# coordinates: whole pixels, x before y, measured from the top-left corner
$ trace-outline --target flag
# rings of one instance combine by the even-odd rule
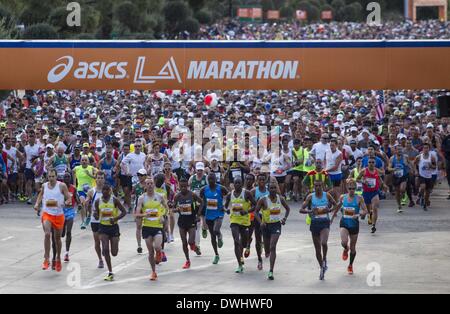
[[[385,105],[384,90],[378,90],[376,93],[377,97],[376,116],[377,121],[380,121],[384,119],[385,113]]]

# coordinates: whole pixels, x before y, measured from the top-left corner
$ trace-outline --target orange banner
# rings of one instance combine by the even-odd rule
[[[152,41],[148,42],[130,41],[0,41],[0,89],[188,89],[192,90],[205,89],[329,89],[333,90],[346,89],[450,89],[450,41],[277,41],[269,42],[247,41]]]

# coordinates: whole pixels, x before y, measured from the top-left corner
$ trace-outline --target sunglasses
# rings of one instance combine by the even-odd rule
[[[371,161],[372,162],[367,162],[370,164],[375,164],[375,162]]]
[[[348,188],[349,191],[353,191],[357,189],[355,188]]]

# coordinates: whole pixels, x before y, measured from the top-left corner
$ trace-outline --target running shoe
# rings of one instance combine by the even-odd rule
[[[52,260],[51,264],[51,268],[54,272],[56,269],[56,260]]]
[[[142,247],[138,247],[137,249],[137,253],[140,254],[144,253],[143,252],[143,251]]]
[[[207,230],[206,229],[202,229],[202,236],[205,240],[207,238],[208,234]]]
[[[195,252],[197,255],[198,256],[202,255],[202,253],[200,247],[201,246],[195,246]]]
[[[80,228],[82,230],[86,230],[86,226],[85,222],[82,222]]]
[[[262,261],[258,261],[258,265],[257,268],[259,271],[263,270],[263,262]]]
[[[104,268],[104,264],[103,260],[100,260],[97,267],[99,269],[103,269]]]
[[[27,205],[32,205],[32,203],[31,199],[28,199],[27,201]]]
[[[64,257],[64,262],[66,262],[66,263],[70,261],[69,256],[69,255],[67,252]]]
[[[342,260],[345,261],[349,260],[348,259],[348,249],[344,249],[342,256]]]
[[[377,230],[375,225],[373,225],[371,229],[371,233],[374,234]]]
[[[89,226],[91,222],[91,217],[87,217],[85,221],[85,226]]]
[[[323,262],[323,266],[324,272],[327,272],[328,270],[327,262],[325,259]]]
[[[322,268],[321,266],[320,271],[319,279],[323,281],[325,277],[325,271],[323,267]]]
[[[401,205],[404,206],[408,205],[407,204],[408,198],[407,194],[406,196],[405,194],[401,201]]]
[[[152,272],[150,279],[152,281],[156,281],[157,280],[157,276],[156,272]]]
[[[220,235],[218,239],[218,247],[221,248],[223,247],[224,243],[222,237],[222,235]]]
[[[268,275],[268,280],[274,280],[274,277],[273,272],[269,272]]]
[[[169,243],[170,243],[174,242],[174,238],[173,235],[169,235],[168,238]]]
[[[50,266],[50,264],[48,260],[47,259],[45,260],[44,261],[42,265],[42,270],[48,270]]]
[[[156,251],[155,261],[157,265],[161,263],[162,258],[162,254],[161,251]]]
[[[62,270],[62,265],[60,260],[58,261],[56,261],[55,264],[55,268],[56,272],[61,272]]]
[[[167,262],[167,260],[168,260],[166,255],[165,252],[161,252],[161,261],[163,262]]]
[[[353,275],[353,269],[352,265],[349,265],[347,269],[349,275]]]
[[[249,257],[251,252],[250,249],[251,248],[246,248],[244,253],[244,257],[247,258]]]
[[[404,212],[403,211],[402,206],[399,206],[397,212],[398,213],[400,214]]]
[[[242,265],[239,265],[235,272],[236,273],[243,273],[244,271],[244,269]]]
[[[217,254],[214,258],[213,263],[215,265],[217,265],[219,263],[220,259],[220,258]]]
[[[186,261],[182,268],[185,269],[189,269],[191,266],[191,262],[190,261]]]
[[[114,277],[113,273],[108,273],[108,274],[104,279],[104,281],[106,281],[110,282],[114,280]]]

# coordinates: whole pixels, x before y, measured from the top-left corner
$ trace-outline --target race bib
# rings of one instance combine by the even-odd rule
[[[270,209],[270,221],[273,222],[277,222],[281,220],[281,209],[277,207]]]
[[[46,205],[47,208],[57,208],[58,206],[58,201],[56,200],[50,199],[48,200],[47,200],[45,205]]]
[[[191,204],[180,204],[179,206],[179,210],[181,215],[192,215],[192,208]]]
[[[215,174],[216,178],[216,181],[219,182],[220,182],[221,178],[221,173],[220,172],[216,172]]]
[[[348,207],[344,208],[344,213],[343,217],[347,219],[353,219],[353,218],[355,214],[355,209],[351,207]]]
[[[111,208],[102,208],[101,211],[101,221],[108,222],[109,222],[112,217],[113,219],[113,209]]]
[[[232,204],[232,211],[233,215],[241,215],[240,211],[241,212],[243,208],[243,207],[241,203],[236,203]]]
[[[82,185],[83,191],[87,193],[91,187],[90,186],[89,184],[84,184]]]
[[[398,178],[400,178],[404,176],[404,172],[403,168],[396,168],[394,172],[394,176]]]
[[[242,171],[238,170],[236,171],[232,171],[232,176],[233,180],[239,177],[242,177],[241,172]]]
[[[375,188],[376,186],[376,179],[374,178],[369,178],[365,179],[367,180],[367,186],[370,188]]]
[[[150,221],[157,221],[159,218],[159,213],[158,209],[146,209],[145,214],[146,212],[147,217],[145,217],[145,220]]]
[[[319,218],[320,219],[324,218],[328,218],[328,211],[327,207],[319,207],[318,206],[317,211],[315,218]]]
[[[207,199],[207,209],[210,210],[218,210],[218,203],[217,199]]]

